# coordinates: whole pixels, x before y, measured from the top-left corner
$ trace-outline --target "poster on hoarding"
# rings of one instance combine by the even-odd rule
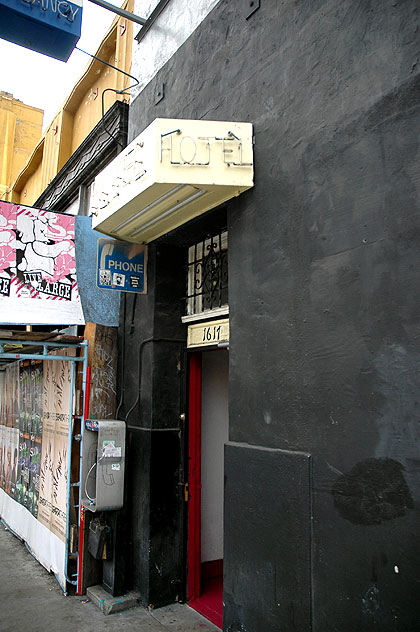
[[[19,431],[15,428],[6,427],[5,432],[5,450],[4,473],[4,491],[8,494],[13,497],[15,492],[15,488],[17,471],[17,460],[19,441]]]
[[[0,324],[85,324],[77,284],[74,233],[74,216],[52,212],[0,201]]]
[[[18,467],[19,443],[19,370],[18,363],[13,363],[1,371],[0,386],[0,487],[13,498],[15,493]]]
[[[6,367],[7,383],[4,394],[5,408],[5,425],[9,427],[19,427],[19,411],[20,407],[19,380],[19,363],[14,362]]]
[[[43,366],[42,362],[36,362],[31,365],[31,390],[32,394],[31,409],[31,433],[30,464],[29,499],[29,508],[32,514],[37,518],[38,510],[39,490],[42,442],[42,399],[43,377]]]
[[[38,519],[64,542],[66,536],[68,457],[67,453],[70,418],[71,384],[72,363],[65,360],[45,360],[43,372],[42,443],[39,485]],[[60,355],[74,355],[74,349],[67,349],[56,352]]]
[[[30,389],[30,371],[29,366],[21,366],[19,378],[20,396],[21,405],[19,415],[19,455],[18,462],[17,481],[15,493],[15,499],[25,507],[29,508],[29,489],[30,467],[30,448],[31,444],[30,437],[30,408],[31,404]]]
[[[16,483],[13,496],[18,502],[23,505],[36,517],[38,509],[38,502],[42,432],[42,382],[43,366],[42,361],[27,360],[20,363],[20,409],[18,433],[19,437],[19,444]]]

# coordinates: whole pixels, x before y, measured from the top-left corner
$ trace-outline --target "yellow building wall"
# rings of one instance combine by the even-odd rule
[[[6,198],[9,201],[25,205],[32,205],[32,200],[36,199],[36,193],[41,186],[42,180],[42,163],[45,141],[44,136],[39,142],[31,155],[31,157],[20,174],[17,181],[21,185],[18,187],[14,186]]]
[[[19,203],[25,205],[33,205],[34,200],[38,197],[38,191],[42,189],[41,181],[42,183],[41,163],[35,172],[27,178],[24,189],[21,191],[21,195],[19,197]]]
[[[116,94],[115,90],[123,90],[135,82],[116,68],[130,74],[132,52],[133,30],[133,23],[121,17],[116,17],[95,56],[100,59],[93,59],[89,62],[83,75],[72,89],[67,99],[44,133],[43,137],[13,183],[12,190],[6,195],[6,199],[23,204],[32,205],[100,120],[103,114],[118,100],[129,100],[129,95]],[[133,12],[134,0],[127,0],[122,6],[127,10]]]
[[[104,96],[104,113],[115,102],[116,96],[114,92],[105,92],[103,95],[103,91],[114,85],[114,80],[113,75],[115,71],[101,64],[101,67],[97,69],[95,80],[92,86],[87,89],[83,96],[83,99],[74,115],[74,124],[72,144],[72,150],[74,151],[86,136],[88,130],[90,131],[98,122],[102,115],[102,95]],[[113,55],[104,60],[109,62],[114,59]]]
[[[133,80],[110,66],[116,67],[130,74],[132,50],[133,22],[120,18],[117,26],[105,40],[97,56],[108,64],[108,66],[98,61],[94,61],[89,78],[89,82],[81,86],[82,92],[77,108],[73,112],[73,128],[72,153],[76,149],[101,118],[104,113],[113,105],[116,100],[128,100],[129,95],[118,95],[114,90],[122,90],[133,84]]]
[[[41,188],[37,196],[46,188],[71,156],[72,151],[73,118],[67,110],[61,109],[51,122],[44,135],[45,142],[42,163],[42,172],[39,183]]]
[[[28,160],[36,144],[40,139],[42,130],[43,110],[27,105],[15,98],[9,93],[0,90],[0,197],[4,199],[13,182]]]

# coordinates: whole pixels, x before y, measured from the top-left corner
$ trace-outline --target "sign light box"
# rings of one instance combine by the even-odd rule
[[[253,186],[253,155],[252,124],[221,121],[166,119],[157,119],[123,150],[95,179],[90,211],[93,228],[114,238],[136,243],[148,243],[199,215],[242,193]]]
[[[78,41],[81,33],[82,13],[82,0],[0,0],[0,38],[62,61],[67,61]]]

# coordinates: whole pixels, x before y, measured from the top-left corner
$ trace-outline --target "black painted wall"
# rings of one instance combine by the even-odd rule
[[[183,507],[182,500],[183,462],[183,427],[180,417],[184,409],[183,392],[185,329],[181,322],[181,297],[184,291],[183,251],[175,246],[151,246],[149,252],[148,281],[148,295],[139,296],[127,295],[124,300],[120,328],[119,404],[118,417],[127,421],[127,440],[126,515],[128,536],[126,550],[127,586],[140,591],[144,605],[160,605],[176,601],[183,586]]]
[[[247,21],[241,0],[222,0],[199,28],[131,105],[128,136],[131,140],[158,116],[248,121],[255,125],[255,187],[227,205],[229,236],[230,368],[230,444],[226,450],[225,601],[224,629],[230,632],[304,631],[325,632],[416,632],[419,628],[419,368],[420,364],[419,277],[420,264],[419,179],[420,86],[419,3],[415,1],[261,0],[261,6]],[[148,570],[148,515],[155,468],[150,444],[135,440],[131,461],[132,499],[141,498],[132,514],[136,585],[159,581]],[[134,363],[135,351],[127,347],[165,328],[179,336],[181,280],[177,289],[156,312],[154,290],[145,298],[133,338],[126,334],[127,364]],[[148,376],[141,397],[145,425],[155,423],[154,405],[160,386]],[[181,506],[167,502],[165,518],[176,521],[176,541],[181,548]],[[152,252],[150,262],[158,286],[175,274],[170,266],[157,268],[158,257]],[[153,532],[157,548],[175,544],[161,526]],[[154,91],[164,81],[166,97],[155,107]],[[263,449],[272,450],[273,468],[260,458]],[[174,556],[168,562],[177,578],[181,562]],[[294,527],[302,520],[306,527],[306,543]],[[306,457],[311,462],[309,479],[302,474]],[[164,395],[170,409],[176,399],[174,392]],[[165,477],[168,484],[176,469],[175,463]],[[295,568],[289,552],[296,548]],[[126,379],[127,397],[134,390]],[[288,511],[285,498],[293,494]],[[166,363],[162,356],[155,370]]]

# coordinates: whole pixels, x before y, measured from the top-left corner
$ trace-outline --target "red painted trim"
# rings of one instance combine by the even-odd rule
[[[78,548],[77,571],[77,581],[76,594],[81,595],[83,594],[83,570],[84,548],[85,518],[85,511],[81,504],[81,495],[82,491],[80,486],[79,488],[79,533]],[[84,419],[89,418],[90,402],[91,370],[91,366],[88,366],[86,372],[86,381],[84,403]],[[82,449],[82,444],[79,448]]]
[[[202,361],[201,352],[189,354],[188,403],[189,403],[188,416],[189,425],[188,430],[188,455],[189,459],[188,474],[188,489],[189,493],[188,510],[188,539],[187,544],[188,548],[187,559],[188,566],[187,579],[187,599],[192,600],[198,597],[201,591],[201,395],[202,373]]]

